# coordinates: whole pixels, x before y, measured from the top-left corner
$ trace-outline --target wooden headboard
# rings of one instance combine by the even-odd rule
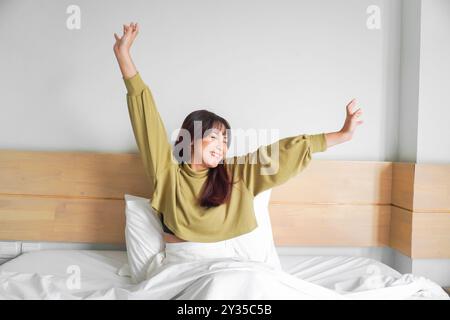
[[[362,161],[331,161],[314,159],[307,168],[294,178],[272,190],[269,208],[276,245],[315,246],[349,246],[374,247],[390,246],[412,258],[450,258],[450,165],[432,165],[409,163]],[[53,152],[0,150],[0,240],[81,242],[96,243],[124,244],[125,208],[124,193],[150,198],[153,191],[149,188],[139,154],[133,153]]]

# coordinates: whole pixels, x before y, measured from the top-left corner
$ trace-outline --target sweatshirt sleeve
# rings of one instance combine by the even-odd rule
[[[156,178],[162,171],[170,165],[173,158],[172,151],[163,122],[157,109],[151,92],[149,88],[143,81],[138,73],[129,79],[123,78],[127,91],[127,102],[129,114],[135,138],[146,173],[152,184],[153,189],[156,185]]]
[[[236,156],[226,160],[231,162],[233,167],[237,172],[250,192],[255,196],[261,192],[276,186],[282,184],[299,173],[306,168],[312,159],[312,154],[318,152],[322,152],[327,150],[327,144],[324,132],[320,134],[310,135],[304,134],[283,138],[271,144],[260,146],[256,151],[248,153],[242,156]]]

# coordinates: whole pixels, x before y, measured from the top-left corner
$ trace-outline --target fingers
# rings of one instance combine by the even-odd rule
[[[352,114],[354,115],[352,116],[356,117],[360,117],[362,114],[362,109],[360,108]]]
[[[133,36],[137,35],[137,34],[139,30],[139,28],[138,23],[131,23],[130,25],[131,31]]]
[[[359,125],[365,122],[363,120],[359,119],[362,114],[363,113],[361,108],[357,110],[352,116],[352,120],[354,120],[358,126]]]
[[[346,107],[347,112],[347,116],[350,117],[351,121],[359,125],[363,123],[365,122],[359,118],[362,116],[363,112],[362,108],[358,108],[357,110],[353,111],[356,105],[356,99],[352,99],[348,104]]]
[[[348,114],[352,114],[353,112],[352,113],[353,108],[356,103],[356,99],[355,98],[353,99],[347,104],[346,109]]]
[[[358,117],[362,115],[362,109],[360,108],[354,111],[352,110],[355,108],[356,104],[356,99],[352,99],[346,107],[347,113],[348,115],[353,117],[354,116]]]
[[[123,44],[127,47],[129,48],[132,44],[138,33],[139,29],[139,27],[137,23],[135,23],[131,22],[130,25],[124,24],[123,25],[123,33],[122,37],[119,37],[115,32],[114,34],[115,40],[116,38],[116,42],[115,46],[121,45]]]
[[[134,32],[136,29],[137,23],[130,22],[130,24],[131,25],[127,26],[129,31],[132,32]]]
[[[131,34],[129,35],[134,36],[138,34],[139,28],[138,23],[134,23],[132,22],[128,25],[124,24],[123,27],[124,36],[126,34]]]
[[[124,29],[124,34],[128,34],[128,33],[132,32],[133,28],[133,23],[130,23],[130,25],[125,24],[123,25]]]

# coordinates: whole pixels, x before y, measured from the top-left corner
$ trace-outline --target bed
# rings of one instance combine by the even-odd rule
[[[450,259],[450,199],[445,191],[450,189],[450,166],[425,164],[365,161],[335,161],[315,160],[301,173],[284,184],[273,189],[269,205],[274,242],[278,246],[320,247],[325,246],[366,247],[385,247],[396,250],[411,259]],[[94,299],[131,299],[232,298],[214,295],[221,290],[211,289],[226,286],[229,279],[225,272],[227,268],[241,274],[244,291],[256,283],[263,283],[267,291],[280,289],[286,293],[285,298],[298,298],[289,290],[293,288],[313,290],[318,298],[323,294],[333,297],[330,291],[346,294],[368,291],[373,292],[372,298],[380,298],[382,292],[391,292],[392,299],[447,299],[448,295],[436,282],[411,274],[402,274],[377,260],[353,256],[326,256],[280,255],[283,270],[288,276],[269,272],[261,265],[251,265],[236,261],[215,261],[203,266],[186,265],[176,271],[183,271],[183,281],[178,282],[176,291],[165,288],[155,281],[170,279],[176,272],[169,268],[150,281],[137,285],[132,283],[124,267],[127,255],[126,251],[106,250],[52,250],[27,251],[0,266],[1,298]],[[153,190],[149,190],[139,154],[129,153],[69,152],[40,152],[0,150],[0,241],[36,241],[124,245],[125,210],[124,193],[150,198]],[[203,273],[203,278],[188,272],[189,267]],[[369,298],[362,294],[354,298]],[[394,290],[380,290],[388,287]],[[241,295],[234,298],[246,298]]]
[[[0,266],[0,299],[111,299],[113,294],[115,299],[125,298],[118,292],[112,292],[110,288],[131,288],[135,286],[124,268],[127,262],[127,252],[115,250],[41,250],[24,253]],[[346,256],[319,256],[279,255],[282,266],[284,271],[296,277],[320,286],[341,292],[351,292],[362,290],[361,285],[375,274],[384,279],[384,283],[378,282],[377,288],[388,286],[389,279],[401,279],[402,275],[398,272],[385,264],[370,258]],[[450,299],[440,287],[430,282],[427,290],[417,291],[405,299],[417,300],[426,299]],[[164,299],[191,299],[186,294],[182,295],[178,291],[169,297],[165,295]],[[79,283],[73,282],[70,287],[70,278],[77,274],[81,275]]]

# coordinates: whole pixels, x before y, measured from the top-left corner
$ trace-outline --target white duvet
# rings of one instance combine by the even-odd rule
[[[164,264],[140,284],[123,283],[110,287],[98,288],[85,281],[81,287],[77,288],[73,278],[62,275],[44,275],[36,273],[16,272],[0,269],[0,299],[217,299],[224,300],[235,299],[239,300],[268,299],[450,299],[442,288],[430,280],[410,274],[404,274],[399,277],[389,275],[371,274],[336,284],[334,290],[301,279],[282,270],[274,270],[262,262],[244,261],[233,258],[216,258],[196,261],[187,261]]]

